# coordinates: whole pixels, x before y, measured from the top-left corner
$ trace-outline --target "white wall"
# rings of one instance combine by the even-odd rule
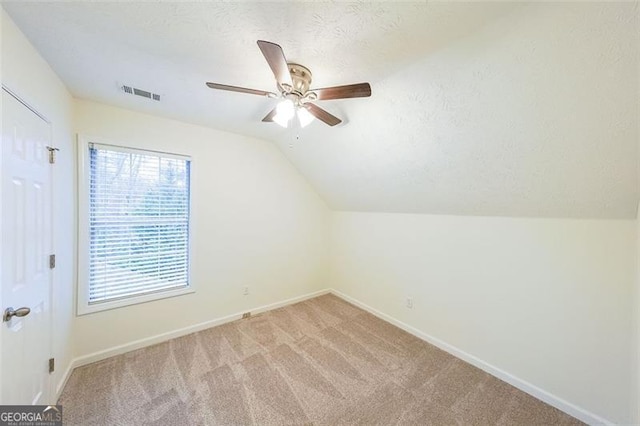
[[[627,221],[466,217],[397,214],[336,212],[333,216],[331,256],[331,280],[333,287],[361,302],[568,402],[613,422],[630,423],[632,402],[629,395],[632,324],[632,301],[636,261],[636,221]],[[406,296],[413,297],[413,310],[405,307]]]
[[[272,143],[207,128],[85,101],[75,101],[75,130],[80,134],[105,138],[117,143],[192,156],[192,281],[197,289],[195,293],[77,317],[75,321],[76,356],[82,356],[135,341],[319,290],[326,286],[325,274],[328,266],[328,249],[327,240],[330,215],[325,203]],[[243,286],[250,286],[250,296],[242,296]]]
[[[54,314],[53,327],[53,355],[56,359],[57,366],[53,378],[54,386],[58,386],[72,358],[72,337],[71,333],[73,313],[74,252],[73,245],[74,213],[69,207],[74,204],[73,179],[73,141],[71,128],[72,98],[58,77],[15,25],[2,8],[0,8],[2,30],[1,31],[2,83],[51,121],[53,145],[60,149],[54,171],[54,204],[53,208],[54,250],[57,256],[57,265],[54,273],[52,305]]]
[[[640,202],[637,209],[636,229],[636,271],[634,307],[633,311],[635,319],[635,332],[634,347],[632,351],[633,362],[632,389],[631,393],[634,404],[632,405],[634,424],[640,424]]]

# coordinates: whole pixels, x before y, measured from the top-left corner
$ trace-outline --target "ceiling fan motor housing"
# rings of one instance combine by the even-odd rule
[[[283,91],[288,92],[292,92],[301,97],[305,95],[309,88],[312,80],[312,75],[311,71],[307,68],[299,64],[293,63],[288,63],[289,70],[291,75],[291,78],[293,83],[293,87],[289,90],[283,87]]]

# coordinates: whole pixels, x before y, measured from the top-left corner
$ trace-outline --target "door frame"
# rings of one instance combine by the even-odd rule
[[[49,358],[53,358],[53,347],[55,328],[53,325],[54,315],[53,291],[55,276],[55,269],[49,269],[48,288],[49,307],[48,334],[47,350]],[[25,107],[48,125],[49,129],[49,141],[53,146],[53,126],[51,121],[28,102],[14,91],[2,83],[1,90],[5,92]],[[55,180],[54,169],[52,166],[49,172],[50,211],[51,241],[49,249],[51,254],[56,252],[55,232],[54,197],[55,192],[54,185]],[[46,378],[47,398],[46,403],[55,404],[57,401],[56,392],[51,372]],[[0,196],[0,235],[2,231],[2,215],[3,197]],[[2,365],[2,339],[0,339],[0,378],[2,375],[1,367]],[[2,291],[0,291],[0,307],[5,308],[2,298]],[[3,126],[1,116],[0,119],[0,140],[2,134]],[[3,174],[0,172],[0,189],[3,184]],[[0,261],[0,290],[2,285],[1,278],[2,264]],[[3,150],[0,146],[0,165],[3,160],[2,154]],[[3,110],[2,99],[0,95],[0,114]],[[0,244],[0,259],[2,256],[2,244]]]

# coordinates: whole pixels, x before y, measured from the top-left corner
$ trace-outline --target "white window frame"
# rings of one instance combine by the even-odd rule
[[[77,315],[82,315],[173,297],[194,293],[195,287],[191,274],[192,252],[191,254],[193,227],[191,206],[189,210],[188,253],[189,262],[187,266],[189,281],[186,287],[156,292],[137,296],[133,296],[111,301],[89,304],[89,253],[90,247],[89,218],[90,182],[89,150],[90,144],[109,146],[121,151],[151,155],[155,154],[167,158],[173,158],[190,161],[190,175],[193,176],[193,160],[187,155],[170,153],[141,148],[123,142],[116,143],[104,139],[79,134],[77,138],[78,180],[78,259],[77,296]],[[189,203],[192,207],[192,185],[190,181],[189,186]]]

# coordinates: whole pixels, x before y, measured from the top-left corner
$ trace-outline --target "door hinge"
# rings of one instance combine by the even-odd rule
[[[54,269],[56,266],[56,256],[55,254],[51,254],[49,257],[49,267],[50,269]]]
[[[49,162],[50,164],[54,164],[55,162],[55,152],[60,150],[57,148],[48,146],[46,147],[49,152]]]
[[[53,373],[55,370],[55,360],[54,358],[50,358],[48,363],[49,365],[49,373]]]

